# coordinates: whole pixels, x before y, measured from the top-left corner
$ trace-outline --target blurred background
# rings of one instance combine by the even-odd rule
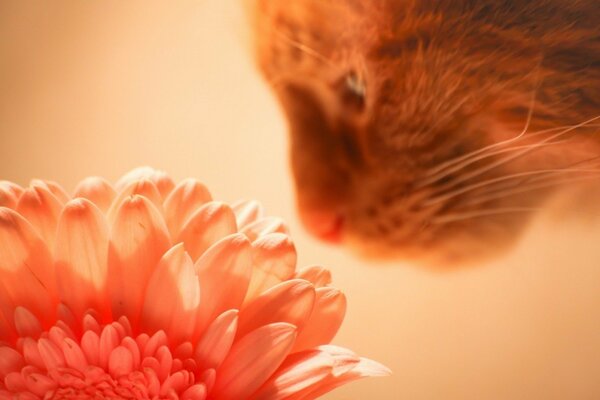
[[[217,199],[232,201],[242,198],[260,199],[269,213],[288,220],[299,252],[299,265],[322,264],[332,269],[336,286],[344,290],[350,300],[347,318],[335,342],[386,364],[395,372],[392,377],[358,382],[329,394],[325,399],[458,399],[600,399],[600,220],[596,217],[558,219],[550,212],[540,216],[517,247],[506,257],[486,265],[447,272],[433,272],[401,264],[377,265],[358,259],[340,249],[325,246],[307,236],[298,221],[293,204],[293,189],[287,163],[285,124],[277,105],[252,65],[248,34],[239,0],[118,1],[0,0],[0,177],[25,185],[34,177],[56,180],[71,190],[82,177],[99,174],[113,181],[133,167],[146,164],[167,171],[178,180],[192,175],[204,181]]]

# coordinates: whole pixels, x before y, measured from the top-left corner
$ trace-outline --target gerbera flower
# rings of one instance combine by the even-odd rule
[[[318,266],[296,271],[296,252],[282,220],[264,216],[259,203],[248,201],[229,206],[212,200],[206,187],[192,178],[176,185],[166,174],[142,167],[123,177],[114,187],[101,178],[88,178],[79,184],[72,198],[58,184],[34,180],[26,190],[8,181],[0,183],[0,399],[83,399],[87,398],[186,399],[314,399],[342,384],[366,376],[389,375],[389,371],[380,364],[330,344],[344,317],[346,302],[344,295],[330,285],[330,272]]]

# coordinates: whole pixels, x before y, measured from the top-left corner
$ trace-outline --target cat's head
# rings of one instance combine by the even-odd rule
[[[461,261],[492,253],[513,241],[532,213],[556,186],[578,173],[563,171],[570,168],[587,169],[593,157],[600,154],[595,140],[586,136],[594,122],[567,132],[567,128],[600,114],[600,61],[599,28],[589,13],[600,10],[595,0],[570,5],[558,1],[378,0],[252,0],[257,57],[261,70],[278,97],[289,122],[291,157],[300,214],[310,232],[326,240],[355,243],[367,256],[427,258],[439,262]]]

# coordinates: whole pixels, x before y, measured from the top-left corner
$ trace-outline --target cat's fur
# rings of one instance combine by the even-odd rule
[[[388,257],[400,256],[446,262],[470,260],[506,247],[524,227],[533,209],[539,208],[552,193],[569,183],[593,178],[600,150],[598,131],[600,105],[600,1],[589,0],[250,0],[258,64],[278,97],[289,120],[291,158],[301,216],[310,230],[324,238],[353,242],[368,255]],[[568,126],[585,125],[565,132]]]

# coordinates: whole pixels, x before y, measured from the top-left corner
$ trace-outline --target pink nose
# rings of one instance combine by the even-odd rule
[[[340,243],[342,239],[342,234],[344,223],[344,218],[342,214],[332,212],[312,210],[304,210],[300,212],[300,217],[307,230],[313,235],[324,241],[331,243]]]

